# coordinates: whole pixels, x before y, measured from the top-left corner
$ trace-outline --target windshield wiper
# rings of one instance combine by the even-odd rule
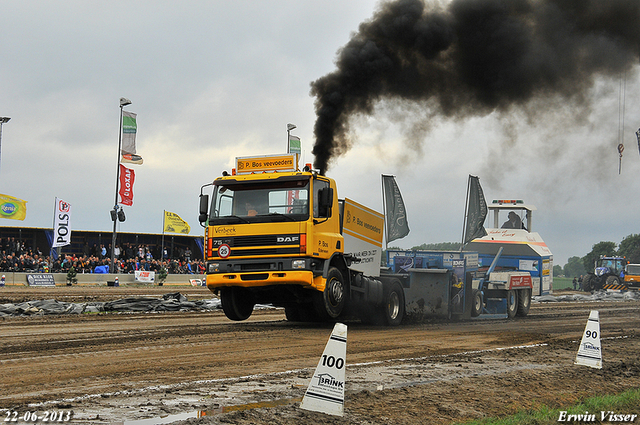
[[[281,213],[275,212],[274,212],[267,214],[270,216],[279,216],[284,217],[284,218],[289,220],[290,221],[296,221],[296,220],[289,216]]]
[[[221,217],[222,218],[234,218],[238,219],[243,222],[246,223],[251,223],[248,220],[242,217],[235,215],[227,215],[229,216]]]

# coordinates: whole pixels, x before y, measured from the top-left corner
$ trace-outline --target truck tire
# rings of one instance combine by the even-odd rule
[[[478,317],[482,312],[484,307],[484,303],[482,293],[479,289],[474,289],[472,292],[472,298],[471,317]]]
[[[531,302],[531,289],[529,288],[519,290],[518,301],[517,315],[521,317],[525,317],[528,313],[530,308]]]
[[[287,320],[293,322],[318,322],[319,318],[312,304],[301,304],[301,305],[285,307],[285,315]]]
[[[380,311],[386,325],[391,326],[398,326],[403,321],[405,310],[405,302],[403,289],[400,283],[396,280],[394,280],[385,288],[383,305]]]
[[[244,288],[238,287],[229,287],[225,288],[222,288],[220,294],[222,308],[225,314],[230,320],[241,321],[246,320],[252,313],[255,303],[252,295],[250,291]]]
[[[515,318],[518,308],[518,294],[516,290],[508,290],[506,298],[507,302],[507,314],[509,319]]]
[[[342,274],[336,267],[330,267],[328,273],[325,288],[322,293],[317,293],[314,299],[315,308],[321,319],[328,320],[332,320],[338,318],[342,313],[346,304],[347,290],[345,282]]]

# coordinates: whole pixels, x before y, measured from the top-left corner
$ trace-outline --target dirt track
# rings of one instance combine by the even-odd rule
[[[333,326],[328,325],[288,324],[281,310],[258,311],[246,322],[230,322],[220,313],[106,314],[9,318],[0,322],[0,407],[18,412],[54,410],[72,411],[75,423],[112,423],[177,414],[208,416],[190,419],[184,423],[337,423],[400,424],[447,423],[490,415],[501,415],[544,404],[556,407],[568,406],[582,397],[640,387],[640,343],[636,330],[640,328],[640,302],[636,301],[533,304],[528,318],[454,323],[437,322],[382,328],[350,323],[348,331],[345,418],[337,418],[298,409],[296,399],[302,397]],[[191,299],[212,297],[205,288],[184,287],[126,288],[41,288],[6,287],[0,290],[0,303],[49,298],[67,301],[102,301],[138,295],[147,296],[179,291]],[[602,371],[572,365],[588,315],[592,308],[600,311],[604,365]],[[232,406],[251,403],[263,406],[284,402],[284,406],[234,411]]]

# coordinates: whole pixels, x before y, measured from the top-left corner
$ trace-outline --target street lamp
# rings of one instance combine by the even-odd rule
[[[113,229],[111,249],[111,273],[115,273],[117,272],[115,264],[115,249],[117,234],[116,226],[118,221],[124,222],[125,218],[124,212],[118,204],[119,176],[120,178],[120,162],[121,154],[122,134],[123,112],[123,107],[131,104],[132,103],[129,99],[122,97],[120,100],[120,111],[119,134],[119,142],[117,154],[117,168],[115,192],[115,201],[114,208],[110,212],[113,223]]]
[[[2,125],[8,122],[11,118],[9,117],[0,117],[0,163],[1,161],[1,149],[2,131]]]
[[[288,124],[287,125],[287,153],[290,153],[290,133],[293,129],[297,128],[296,125],[290,123]]]

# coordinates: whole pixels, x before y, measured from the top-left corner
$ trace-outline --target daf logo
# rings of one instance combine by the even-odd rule
[[[278,236],[277,239],[277,243],[295,243],[299,242],[299,236]]]

